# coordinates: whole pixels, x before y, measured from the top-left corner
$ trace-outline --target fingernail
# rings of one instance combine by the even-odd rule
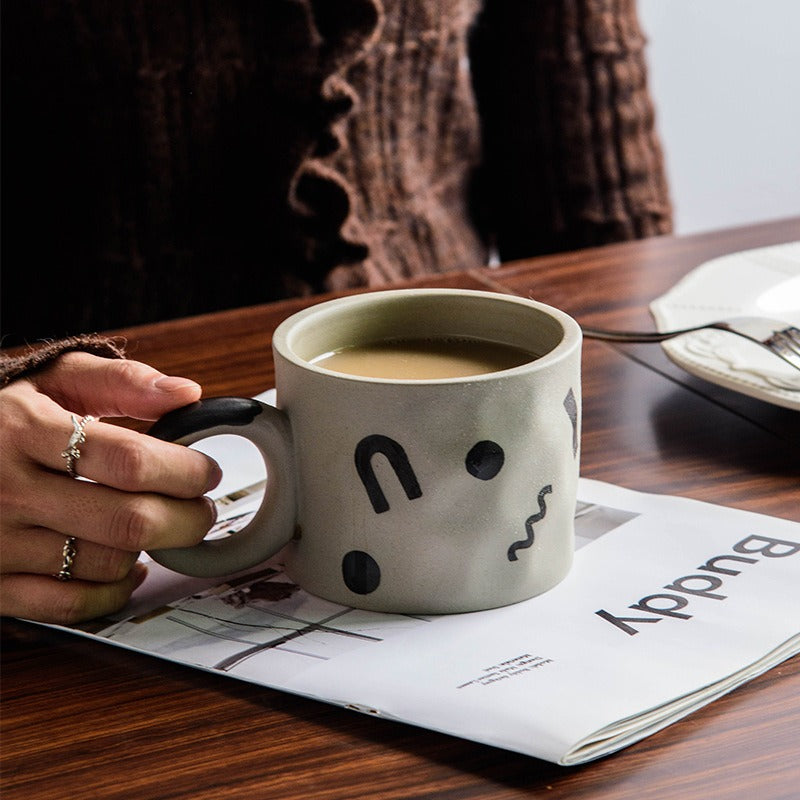
[[[218,512],[216,504],[214,500],[207,496],[204,496],[204,500],[208,503],[211,509],[212,513],[212,519],[210,527],[212,527],[216,523],[217,519]]]
[[[209,459],[212,463],[212,469],[204,493],[209,492],[218,486],[223,476],[222,469],[216,461]]]
[[[134,565],[133,570],[136,574],[135,575],[134,590],[140,586],[144,581],[148,573],[148,569],[146,565],[141,562],[136,562]]]
[[[186,378],[175,376],[162,376],[154,381],[154,387],[161,391],[167,392],[171,392],[186,388],[200,388],[196,382]]]

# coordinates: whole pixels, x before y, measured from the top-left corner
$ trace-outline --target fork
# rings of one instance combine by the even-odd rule
[[[706,329],[716,329],[730,332],[758,344],[780,358],[800,372],[800,329],[782,322],[760,317],[737,317],[724,320],[711,322],[691,327],[665,332],[639,332],[596,329],[582,326],[585,338],[624,343],[658,343],[684,334]]]

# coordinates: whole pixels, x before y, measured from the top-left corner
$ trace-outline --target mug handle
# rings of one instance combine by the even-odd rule
[[[288,418],[280,410],[252,399],[232,397],[219,397],[201,400],[166,414],[153,425],[148,433],[156,438],[188,445],[204,438],[221,434],[239,435],[251,441],[263,457],[267,472],[265,496],[253,519],[241,530],[225,538],[205,540],[191,547],[152,550],[148,553],[155,561],[177,572],[196,577],[215,577],[237,572],[256,565],[277,553],[293,534],[296,515],[296,501],[291,430]]]

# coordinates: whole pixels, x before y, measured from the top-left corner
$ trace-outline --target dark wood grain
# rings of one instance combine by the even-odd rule
[[[800,658],[789,661],[700,711],[616,755],[582,767],[564,769],[545,762],[405,725],[376,719],[13,620],[2,621],[2,711],[0,718],[3,798],[317,798],[437,798],[603,798],[649,800],[668,798],[795,798],[800,784]],[[800,520],[799,414],[713,386],[673,368],[657,347],[627,349],[585,342],[582,474],[642,490],[673,493]],[[693,237],[655,239],[440,277],[416,284],[491,288],[532,296],[566,309],[587,322],[612,326],[651,324],[646,304],[701,261],[728,252],[800,238],[800,220],[788,221]],[[200,381],[208,394],[254,394],[272,385],[271,332],[279,322],[313,298],[125,330],[132,356]]]
[[[488,273],[504,289],[561,307],[585,325],[653,330],[653,323],[647,305],[673,286],[678,280],[697,266],[711,259],[738,251],[792,241],[800,240],[800,219],[794,218],[753,226],[683,237],[664,236],[509,263]]]

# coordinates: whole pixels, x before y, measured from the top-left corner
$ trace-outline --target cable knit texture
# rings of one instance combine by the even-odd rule
[[[2,344],[123,326],[329,289],[384,284],[401,277],[481,266],[491,246],[507,258],[668,232],[670,209],[634,0],[484,0],[119,0],[41,0],[4,5],[2,33],[4,112]],[[55,302],[40,302],[44,290]]]

